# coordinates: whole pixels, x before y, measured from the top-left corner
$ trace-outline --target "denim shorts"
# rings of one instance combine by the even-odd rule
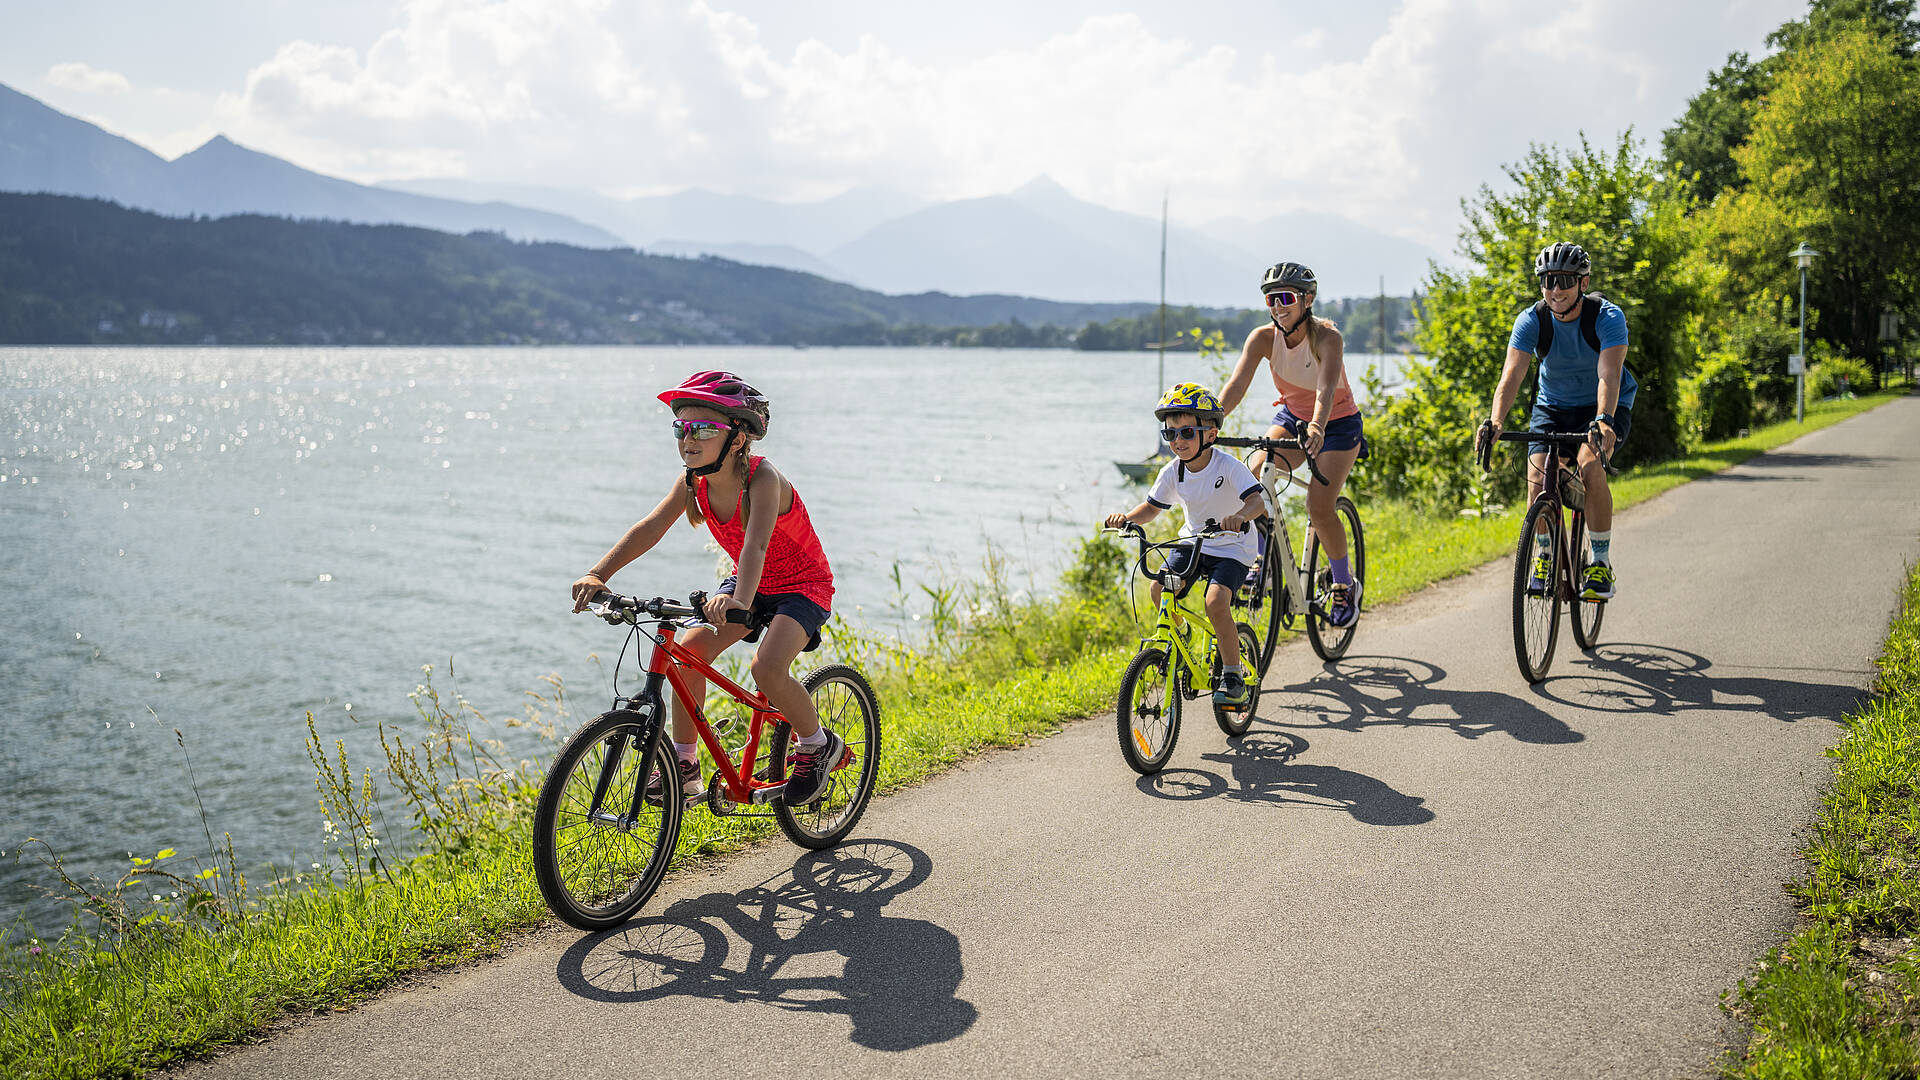
[[[1569,408],[1552,405],[1536,400],[1529,417],[1529,431],[1537,433],[1585,433],[1598,412],[1597,404]],[[1626,440],[1631,426],[1631,409],[1618,406],[1613,415],[1615,436],[1615,454]],[[1529,455],[1547,454],[1552,445],[1547,443],[1531,443],[1529,447]]]
[[[778,615],[785,615],[796,621],[809,636],[808,643],[802,651],[813,651],[821,644],[821,628],[830,616],[829,612],[804,595],[796,593],[758,593],[751,604],[750,631],[743,640],[752,643],[758,641],[765,627]],[[717,590],[718,594],[733,595],[737,582],[736,577],[730,576],[723,580]]]
[[[1324,439],[1321,452],[1337,452],[1361,448],[1360,460],[1367,457],[1361,414],[1355,414],[1329,421],[1324,430]],[[1287,430],[1292,437],[1299,438],[1304,432],[1306,423],[1283,404],[1274,417],[1272,423]]]

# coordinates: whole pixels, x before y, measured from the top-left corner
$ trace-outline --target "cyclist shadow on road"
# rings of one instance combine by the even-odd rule
[[[1588,670],[1553,676],[1536,685],[1533,692],[1549,700],[1601,712],[1673,716],[1690,709],[1758,713],[1788,723],[1809,719],[1837,721],[1866,698],[1867,692],[1859,687],[1830,681],[1838,672],[1826,668],[1810,673],[1822,681],[1802,681],[1741,674],[1709,675],[1714,663],[1702,655],[1670,646],[1645,643],[1603,643],[1574,661]],[[1874,672],[1859,668],[1862,686],[1870,681]],[[1772,665],[1767,671],[1791,670]]]
[[[1229,777],[1203,769],[1175,768],[1139,778],[1137,785],[1142,791],[1160,798],[1181,801],[1220,797],[1237,801],[1345,811],[1364,824],[1391,826],[1427,824],[1436,818],[1421,797],[1408,795],[1375,778],[1333,766],[1295,763],[1295,759],[1308,748],[1308,741],[1302,736],[1256,727],[1240,738],[1229,742],[1226,751],[1201,755],[1203,760],[1224,765]]]
[[[881,910],[891,899],[930,877],[932,861],[922,850],[896,841],[864,840],[804,856],[793,869],[738,893],[712,893],[675,902],[659,916],[643,917],[613,930],[585,937],[562,956],[557,969],[562,985],[579,996],[603,1002],[640,1003],[677,995],[754,1002],[792,1011],[846,1014],[852,1022],[851,1041],[874,1050],[899,1051],[950,1040],[968,1031],[979,1015],[974,1005],[955,996],[963,975],[960,942],[954,934],[926,920],[885,916]],[[745,943],[744,956],[729,955],[735,941]],[[845,957],[842,971],[832,974],[834,957]]]
[[[1497,691],[1453,689],[1442,686],[1448,672],[1430,662],[1391,656],[1354,656],[1324,664],[1321,670],[1306,681],[1264,690],[1259,703],[1264,715],[1285,729],[1328,728],[1356,732],[1377,726],[1416,727],[1445,727],[1468,739],[1503,732],[1519,742],[1548,745],[1579,743],[1586,736],[1524,697]]]

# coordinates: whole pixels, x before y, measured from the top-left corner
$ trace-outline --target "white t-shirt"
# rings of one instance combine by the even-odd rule
[[[1177,460],[1168,463],[1161,471],[1147,496],[1148,503],[1163,510],[1170,509],[1176,500],[1184,509],[1186,518],[1181,534],[1188,537],[1199,532],[1208,519],[1218,522],[1241,510],[1246,498],[1259,490],[1259,483],[1243,462],[1216,447],[1211,449],[1207,464],[1199,471],[1187,469]],[[1251,566],[1258,556],[1257,536],[1250,530],[1244,533],[1205,540],[1200,548],[1203,555],[1229,558]]]

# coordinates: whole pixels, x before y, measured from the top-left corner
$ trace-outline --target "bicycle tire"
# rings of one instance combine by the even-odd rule
[[[537,884],[550,909],[566,924],[582,930],[601,930],[626,922],[657,890],[671,863],[679,835],[685,799],[667,798],[660,807],[635,798],[639,781],[650,767],[669,779],[678,775],[667,740],[656,735],[650,764],[631,745],[646,723],[641,715],[631,711],[604,713],[575,732],[556,755],[541,789],[533,820],[532,854]],[[602,809],[631,819],[625,826],[586,818],[604,768],[608,773]]]
[[[1560,504],[1548,495],[1542,495],[1530,506],[1524,519],[1516,553],[1512,605],[1514,642],[1520,671],[1530,684],[1546,678],[1557,639],[1559,609],[1564,571]],[[1551,570],[1544,595],[1529,595],[1528,585],[1531,574],[1531,562],[1536,553],[1535,528],[1543,517],[1547,517]]]
[[[1181,692],[1176,684],[1177,664],[1163,647],[1145,647],[1132,659],[1123,676],[1119,691],[1116,717],[1118,736],[1123,756],[1131,768],[1144,776],[1159,772],[1170,757],[1177,739],[1181,712]]]
[[[815,801],[796,808],[776,800],[771,806],[780,828],[794,844],[814,850],[835,846],[854,828],[871,799],[877,779],[881,745],[881,720],[877,699],[867,680],[856,668],[843,664],[828,664],[810,673],[802,680],[823,726],[841,737],[854,757],[851,763],[834,771],[825,794]],[[789,726],[777,725],[770,746],[770,760],[784,767],[792,735]]]
[[[1213,712],[1217,725],[1229,737],[1236,738],[1244,735],[1252,724],[1261,690],[1259,672],[1254,672],[1248,680],[1249,697],[1243,710],[1228,711],[1215,705]],[[1241,649],[1242,665],[1246,665],[1256,645],[1252,628],[1245,622],[1235,624]],[[1214,670],[1216,685],[1220,675],[1220,661],[1216,655]]]
[[[1343,629],[1336,629],[1322,617],[1315,614],[1313,608],[1324,606],[1319,599],[1324,593],[1321,583],[1324,557],[1318,534],[1309,525],[1305,582],[1312,596],[1305,617],[1310,644],[1321,660],[1329,662],[1341,659],[1348,650],[1359,622],[1357,613],[1354,622]],[[1362,586],[1361,603],[1365,602],[1365,555],[1364,534],[1356,506],[1344,494],[1336,499],[1335,517],[1342,520],[1347,535],[1350,567],[1354,580]]]
[[[1586,551],[1584,513],[1577,511],[1573,514],[1569,537],[1575,568],[1573,594],[1568,601],[1570,609],[1573,635],[1577,645],[1582,651],[1589,651],[1597,645],[1600,628],[1604,619],[1606,601],[1585,601],[1580,594],[1586,570],[1592,563]]]
[[[1271,662],[1282,628],[1282,612],[1285,596],[1279,568],[1281,559],[1291,555],[1278,551],[1271,518],[1261,518],[1255,526],[1264,536],[1263,553],[1253,597],[1247,604],[1235,604],[1235,619],[1254,629],[1255,648],[1245,655],[1263,678]]]

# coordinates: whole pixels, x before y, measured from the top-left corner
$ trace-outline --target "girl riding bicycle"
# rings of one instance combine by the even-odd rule
[[[1245,705],[1250,696],[1240,650],[1239,637],[1230,606],[1257,555],[1255,535],[1238,531],[1265,512],[1257,480],[1241,461],[1212,445],[1225,411],[1211,391],[1195,383],[1181,382],[1166,391],[1154,412],[1164,426],[1161,433],[1177,458],[1162,469],[1144,501],[1129,512],[1111,514],[1102,521],[1107,528],[1146,524],[1178,501],[1184,510],[1183,536],[1197,535],[1209,519],[1230,535],[1202,540],[1195,565],[1183,568],[1189,580],[1205,579],[1204,606],[1215,633],[1221,661],[1222,683],[1214,692],[1214,703],[1227,709]],[[1156,580],[1152,586],[1153,601],[1157,607],[1162,585]]]
[[[788,670],[801,652],[817,648],[835,589],[831,570],[798,491],[763,457],[749,454],[752,443],[768,432],[768,399],[739,376],[726,371],[702,371],[658,396],[674,413],[672,425],[685,471],[657,506],[631,528],[572,589],[575,612],[581,611],[612,575],[656,545],[679,516],[696,526],[704,524],[736,566],[705,604],[705,616],[712,625],[680,631],[678,643],[710,661],[739,640],[760,641],[750,669],[758,689],[788,720],[797,744],[783,800],[794,807],[819,799],[846,747],[838,735],[822,728],[808,692]],[[688,798],[702,793],[697,734],[691,718],[675,698],[673,736],[682,794]],[[706,681],[695,672],[682,672],[695,702],[705,695]],[[727,622],[729,611],[750,612],[748,624]],[[648,799],[658,797],[659,776],[649,780]]]
[[[1307,491],[1309,520],[1329,558],[1330,583],[1326,620],[1337,629],[1352,626],[1359,615],[1361,583],[1353,577],[1347,541],[1335,503],[1356,461],[1366,452],[1360,413],[1344,372],[1344,342],[1335,324],[1315,316],[1311,308],[1318,291],[1314,271],[1296,262],[1282,262],[1266,270],[1261,286],[1272,324],[1254,329],[1247,338],[1242,353],[1221,394],[1223,409],[1229,414],[1244,397],[1260,364],[1269,364],[1279,398],[1267,438],[1298,438],[1303,451],[1275,450],[1290,470],[1311,453],[1326,484],[1314,479]],[[1265,460],[1257,453],[1248,462],[1257,476]]]

